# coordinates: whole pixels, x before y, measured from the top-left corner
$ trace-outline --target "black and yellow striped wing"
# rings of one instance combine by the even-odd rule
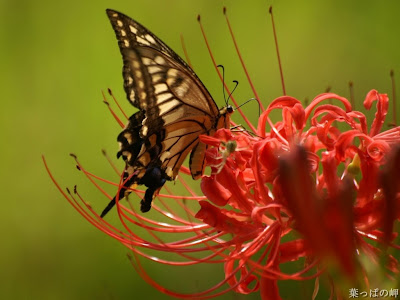
[[[145,184],[151,191],[152,198],[167,179],[174,181],[185,158],[191,152],[189,165],[193,179],[199,179],[203,173],[206,145],[199,142],[199,134],[211,134],[220,128],[229,126],[229,116],[233,109],[222,108],[220,111],[208,91],[194,72],[179,56],[157,37],[142,25],[123,14],[112,10],[107,10],[107,14],[115,31],[123,61],[123,69],[124,87],[128,100],[140,110],[131,116],[127,125],[118,137],[120,148],[118,155],[123,157],[126,162],[128,176],[132,176],[130,184]],[[158,181],[156,187],[149,187],[150,183]]]

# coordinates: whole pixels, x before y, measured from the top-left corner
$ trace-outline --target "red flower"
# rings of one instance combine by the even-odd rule
[[[280,299],[277,281],[282,280],[297,280],[318,279],[320,275],[336,268],[353,280],[358,280],[361,273],[364,284],[368,285],[371,266],[365,264],[364,256],[369,258],[369,262],[378,269],[381,255],[386,254],[386,276],[391,278],[398,273],[398,261],[386,251],[387,247],[399,249],[393,227],[400,214],[400,126],[381,132],[382,126],[387,110],[388,97],[373,90],[368,95],[363,105],[370,109],[372,101],[377,101],[377,112],[369,131],[363,114],[352,110],[347,100],[334,94],[320,94],[305,109],[297,99],[286,96],[275,99],[260,117],[256,137],[246,131],[220,129],[213,137],[201,136],[202,142],[210,145],[206,155],[206,164],[211,167],[211,175],[202,177],[201,188],[205,196],[197,196],[180,175],[179,180],[191,195],[187,196],[160,194],[156,203],[153,210],[169,222],[152,219],[135,210],[135,205],[127,207],[117,200],[117,209],[124,232],[104,220],[88,205],[77,191],[65,193],[52,178],[63,195],[88,221],[130,249],[133,253],[132,264],[145,280],[161,291],[175,297],[195,299],[217,296],[231,290],[244,294],[260,291],[262,299]],[[226,277],[213,287],[202,292],[187,294],[176,293],[155,282],[146,272],[140,263],[139,256],[167,265],[222,264]],[[306,258],[306,265],[292,274],[280,271],[282,264],[295,262],[302,258]],[[112,198],[98,185],[98,180],[108,183],[89,172],[77,161],[78,167],[110,200]],[[266,130],[269,112],[277,109],[282,110],[282,120],[274,124],[269,121],[270,129]],[[316,105],[327,99],[340,100],[346,110],[334,105]],[[174,260],[161,258],[161,253],[175,253],[180,259]],[[348,129],[340,129],[334,125],[334,121],[347,123]],[[188,201],[197,201],[201,205],[194,210]],[[229,286],[224,290],[218,289],[225,284]],[[143,229],[131,229],[130,224]],[[183,166],[181,172],[190,174]],[[311,118],[311,127],[305,126]],[[155,256],[151,251],[159,253],[160,257]],[[113,185],[123,186],[122,182]]]
[[[400,127],[381,132],[388,106],[388,97],[373,90],[367,95],[364,105],[369,110],[373,101],[377,101],[377,113],[368,132],[365,116],[360,112],[352,111],[350,103],[344,98],[331,93],[317,96],[305,109],[297,99],[287,96],[275,99],[260,117],[257,130],[259,137],[253,137],[244,131],[233,134],[226,130],[217,131],[214,139],[207,137],[202,141],[214,147],[207,152],[207,163],[212,167],[212,175],[203,178],[201,188],[212,204],[202,204],[196,216],[220,232],[232,233],[236,248],[226,259],[225,266],[233,265],[233,260],[245,262],[257,276],[263,299],[278,299],[277,281],[285,279],[303,279],[317,276],[328,267],[327,273],[333,266],[339,269],[352,280],[356,280],[359,273],[367,274],[367,266],[363,265],[361,257],[365,255],[373,262],[378,262],[381,251],[379,245],[400,248],[393,242],[398,233],[393,233],[393,223],[399,218],[400,184]],[[297,260],[306,256],[309,265],[292,275],[279,272],[279,266],[284,262]],[[270,130],[266,130],[269,112],[278,109],[282,109],[282,121],[270,125]],[[387,253],[388,262],[386,272],[389,277],[398,272],[398,261]],[[327,99],[338,99],[346,109],[333,105],[316,105]],[[240,140],[240,145],[226,157],[226,144]],[[334,121],[348,123],[349,129],[340,129],[334,125]],[[292,240],[288,242],[281,241],[292,231],[299,232],[301,236],[289,235]],[[308,272],[312,266],[317,266],[313,275]],[[307,119],[311,119],[311,126],[306,129]],[[226,273],[236,270],[225,268]],[[241,253],[240,258],[236,257],[235,253]],[[367,240],[377,242],[375,246]],[[363,278],[368,283],[368,275]],[[235,287],[236,292],[240,292],[239,287]]]
[[[338,297],[343,296],[337,274],[342,274],[356,286],[374,286],[382,279],[376,274],[384,274],[385,278],[392,279],[399,273],[399,262],[389,251],[400,249],[394,229],[400,216],[400,126],[382,132],[388,108],[388,97],[372,89],[365,98],[364,107],[369,110],[376,101],[376,115],[369,127],[366,118],[360,111],[353,111],[349,100],[332,93],[320,94],[305,108],[299,100],[289,96],[278,97],[263,110],[256,129],[239,109],[253,135],[245,130],[219,130],[212,136],[200,136],[201,141],[209,146],[206,155],[206,164],[211,170],[210,176],[203,176],[200,187],[205,196],[196,195],[180,174],[177,180],[187,191],[187,195],[174,195],[167,184],[157,197],[150,216],[136,211],[136,205],[126,206],[116,197],[116,206],[121,227],[108,223],[91,207],[77,191],[63,190],[45,165],[53,181],[62,194],[80,214],[92,224],[131,250],[131,263],[143,279],[160,291],[171,296],[189,299],[204,299],[218,296],[231,291],[243,294],[259,292],[263,299],[280,300],[278,280],[315,280],[313,299],[318,291],[320,277],[327,278]],[[188,294],[174,292],[155,281],[142,266],[140,257],[165,265],[180,266],[218,264],[226,276],[209,289]],[[102,184],[116,186],[119,192],[123,188],[143,198],[143,191],[125,187],[128,178],[111,163],[119,178],[116,183],[98,177],[84,168],[75,157],[78,167],[108,200],[113,198],[103,189]],[[270,112],[281,110],[280,121],[273,123],[269,118]],[[327,100],[337,100],[340,105],[320,104]],[[259,99],[248,74],[245,70],[254,95]],[[124,124],[110,107],[112,113],[122,128]],[[297,270],[291,272],[283,271],[288,264]],[[181,166],[181,174],[191,174],[187,168]],[[243,61],[237,48],[243,67]]]

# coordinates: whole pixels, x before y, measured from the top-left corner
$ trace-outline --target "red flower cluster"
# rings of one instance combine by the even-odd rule
[[[248,292],[247,286],[249,273],[258,278],[263,299],[280,299],[276,281],[286,279],[304,279],[309,276],[312,267],[317,271],[311,277],[316,277],[331,263],[354,281],[361,270],[366,286],[368,282],[367,270],[361,263],[361,257],[366,256],[378,265],[381,252],[380,246],[400,248],[394,241],[397,234],[393,232],[393,224],[400,216],[400,127],[381,132],[388,109],[388,96],[371,90],[363,103],[368,110],[376,102],[377,111],[369,131],[365,116],[360,112],[351,110],[351,105],[346,99],[335,94],[328,93],[317,96],[306,109],[297,99],[287,96],[280,97],[274,100],[259,118],[257,136],[253,136],[244,131],[233,133],[228,130],[220,130],[212,137],[203,136],[202,141],[212,146],[207,152],[207,164],[213,168],[211,176],[203,177],[201,187],[210,202],[200,201],[201,208],[196,217],[221,232],[232,234],[230,242],[235,245],[224,262],[227,277],[236,272],[233,262],[238,261],[242,266],[242,278],[238,281],[232,278],[227,282],[238,292]],[[307,257],[307,267],[291,275],[280,273],[279,266],[283,263],[296,260]],[[399,272],[397,259],[386,253],[386,275],[390,277]],[[272,124],[267,117],[275,109],[282,109],[282,121]],[[326,104],[317,106],[321,101],[332,99],[342,102],[344,109],[335,105]],[[293,230],[301,234],[292,236],[290,241],[283,241],[283,237]],[[266,121],[270,122],[270,131],[266,130]],[[306,127],[309,119],[312,126]]]
[[[364,285],[368,286],[371,266],[365,266],[365,257],[374,268],[380,268],[381,256],[385,257],[384,274],[391,279],[399,272],[398,261],[388,253],[391,248],[400,249],[393,227],[400,215],[400,126],[382,131],[388,107],[388,97],[373,90],[365,98],[364,105],[369,110],[376,101],[377,112],[369,130],[366,118],[361,112],[353,111],[347,99],[331,93],[319,95],[305,109],[299,100],[286,96],[276,98],[260,116],[256,136],[244,130],[220,130],[212,137],[202,135],[201,140],[210,146],[206,155],[207,165],[211,167],[211,175],[202,177],[201,188],[206,197],[196,195],[179,175],[178,180],[184,185],[191,196],[175,196],[166,188],[169,194],[160,194],[153,208],[158,217],[150,218],[135,210],[135,205],[127,207],[117,200],[117,208],[123,231],[104,220],[85,202],[79,193],[65,193],[54,179],[55,184],[71,204],[92,224],[130,249],[134,255],[131,261],[138,272],[146,281],[164,293],[180,298],[201,299],[217,296],[232,290],[244,294],[259,291],[263,299],[279,299],[278,280],[305,280],[314,278],[318,281],[321,274],[330,274],[333,265],[355,283],[361,277]],[[213,287],[201,292],[186,294],[174,292],[155,282],[146,272],[140,262],[139,256],[167,265],[185,266],[199,264],[223,264],[226,277]],[[301,260],[305,263],[300,270],[289,274],[280,270],[283,264]],[[77,160],[79,169],[110,199],[112,198],[100,187],[98,180],[111,183],[88,172]],[[282,110],[282,120],[273,124],[268,117],[272,110]],[[155,255],[154,251],[158,253],[176,254],[180,259],[172,260]],[[319,104],[327,99],[338,100],[344,108],[329,104]],[[188,205],[188,201],[199,202],[199,206]],[[186,167],[182,167],[183,173],[189,173]],[[159,221],[160,216],[170,221]],[[330,277],[333,285],[336,278]],[[121,181],[114,186],[124,185]],[[140,195],[144,192],[133,190]],[[268,122],[270,130],[265,130]]]

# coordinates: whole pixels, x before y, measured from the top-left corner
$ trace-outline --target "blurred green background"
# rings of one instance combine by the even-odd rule
[[[68,154],[73,151],[88,169],[108,179],[111,171],[100,152],[104,148],[113,156],[117,149],[116,137],[120,130],[102,103],[101,91],[110,87],[128,112],[135,111],[126,102],[122,86],[122,62],[115,37],[105,13],[106,7],[119,10],[144,24],[178,53],[182,54],[180,38],[182,32],[194,68],[219,105],[223,105],[221,84],[212,66],[195,17],[200,14],[217,62],[225,66],[227,82],[237,79],[240,83],[234,97],[241,103],[253,96],[236,55],[222,12],[222,6],[226,6],[240,48],[259,95],[266,104],[282,93],[268,7],[273,4],[287,93],[299,99],[312,98],[330,86],[333,92],[348,97],[348,82],[353,80],[357,109],[361,108],[363,97],[372,88],[391,94],[390,69],[400,73],[400,2],[396,0],[378,1],[365,0],[353,1],[294,1],[213,1],[209,0],[97,1],[19,1],[1,0],[0,5],[1,39],[0,44],[2,105],[0,110],[2,215],[0,221],[3,242],[0,247],[0,298],[5,299],[146,299],[169,299],[145,283],[135,272],[126,257],[127,249],[90,225],[72,208],[51,183],[41,160],[41,154],[45,155],[54,174],[63,187],[77,184],[96,210],[100,211],[107,201],[76,171],[75,164]],[[195,279],[208,276],[213,283],[222,280],[222,266],[190,275],[180,272],[174,277],[156,264],[148,268],[152,274],[170,278],[169,287],[195,292]],[[241,296],[229,295],[220,299],[258,299],[259,295]],[[255,121],[255,104],[250,104],[243,109]],[[285,299],[298,299],[298,292],[283,291]]]

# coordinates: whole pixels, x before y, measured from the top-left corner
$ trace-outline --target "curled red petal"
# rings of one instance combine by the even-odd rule
[[[291,110],[292,115],[296,125],[296,127],[299,131],[300,130],[304,128],[306,124],[305,119],[305,112],[303,107],[301,103],[296,103],[292,109]]]
[[[378,187],[379,163],[371,159],[366,155],[360,152],[358,152],[360,160],[360,167],[362,175],[362,179],[360,180],[359,185],[357,196],[357,205],[362,205],[375,203],[380,201],[377,192]],[[381,210],[376,210],[378,211],[372,212],[375,214],[381,214]]]
[[[248,151],[237,151],[233,154],[234,158],[234,161],[237,168],[242,171],[245,171],[246,167],[248,164],[249,158],[247,157],[246,159],[247,154],[249,154]],[[230,158],[229,160],[231,161]],[[242,155],[243,154],[245,155]]]
[[[323,168],[323,175],[326,186],[329,194],[332,195],[336,193],[338,189],[339,181],[339,179],[336,173],[337,165],[334,155],[334,152],[323,152],[321,161]]]
[[[341,108],[333,105],[327,104],[319,106],[315,110],[312,119],[312,124],[315,125],[318,123],[322,123],[326,121],[336,120],[337,121],[342,121],[344,120],[350,123],[352,121],[348,116],[346,112]],[[321,122],[317,122],[317,117],[323,114],[327,114],[321,120]]]
[[[255,164],[261,163],[262,166],[270,172],[277,169],[279,165],[278,157],[278,153],[280,150],[281,144],[275,139],[264,139],[254,145],[253,149],[254,153],[258,153],[258,155],[252,157],[257,159],[252,159],[253,169],[255,166]]]
[[[361,131],[366,134],[367,132],[366,118],[362,113],[358,112],[345,112],[342,108],[332,105],[321,105],[315,109],[314,114],[312,118],[312,124],[315,126],[328,126],[324,123],[332,124],[332,121],[345,122],[350,125],[352,129],[356,129]],[[323,115],[319,122],[316,118],[321,115]],[[355,119],[359,119],[360,124],[356,122]]]
[[[368,143],[372,142],[372,139],[367,135],[357,130],[349,130],[349,131],[342,133],[339,137],[335,145],[336,155],[337,160],[340,161],[344,161],[346,157],[346,151],[353,146],[353,140],[357,137],[365,139]]]
[[[218,230],[227,233],[231,233],[237,236],[248,238],[252,238],[260,232],[260,228],[252,223],[244,220],[249,219],[234,212],[218,208],[207,201],[202,200],[199,203],[201,207],[195,216],[197,219],[201,219],[205,223]]]
[[[325,100],[331,99],[335,99],[340,101],[344,104],[346,111],[346,112],[350,112],[352,108],[350,102],[345,98],[333,93],[326,93],[319,95],[313,99],[311,103],[307,107],[305,110],[305,117],[307,120],[310,115],[313,108],[321,102]]]
[[[253,203],[247,195],[248,192],[245,186],[238,181],[243,178],[239,176],[240,174],[239,170],[234,170],[230,168],[224,167],[215,177],[218,182],[232,193],[232,196],[229,203],[232,206],[239,209],[245,213],[251,213],[253,207]]]
[[[258,120],[257,130],[257,134],[262,137],[265,137],[266,135],[266,130],[265,128],[268,117],[268,116],[270,112],[269,110],[265,110],[260,116]]]
[[[233,287],[236,292],[243,294],[249,294],[258,290],[259,288],[259,281],[257,277],[249,272],[246,267],[243,260],[239,260],[239,265],[241,265],[240,270],[240,275],[239,279],[237,279],[234,273],[238,271],[234,266],[235,260],[230,258],[224,265],[225,277],[229,285]],[[253,288],[251,288],[248,286],[255,281],[256,282]]]
[[[364,107],[369,110],[371,107],[373,102],[377,100],[377,109],[374,120],[371,126],[370,134],[368,135],[373,136],[374,136],[379,133],[384,123],[387,114],[388,108],[388,102],[389,100],[387,95],[385,94],[380,94],[375,90],[371,90],[367,95],[365,100],[364,101]]]
[[[194,218],[200,219],[205,223],[213,227],[217,226],[219,221],[218,219],[219,215],[218,210],[216,210],[214,206],[213,206],[208,202],[203,200],[199,202],[201,208],[197,213]]]
[[[317,126],[317,136],[322,143],[326,146],[327,150],[332,150],[334,147],[339,136],[341,132],[335,127],[331,126],[334,120],[328,121],[321,125]]]
[[[304,109],[301,103],[296,102],[295,101],[293,106],[291,106],[283,107],[283,114],[284,122],[287,123],[285,127],[292,127],[292,121],[294,121],[297,130],[302,130],[305,126],[305,114]],[[290,120],[288,123],[289,116],[290,113]]]
[[[219,147],[221,143],[221,140],[213,136],[205,135],[200,135],[199,138],[200,141],[205,144],[216,147]]]
[[[390,147],[389,144],[384,141],[377,141],[375,140],[368,144],[367,148],[367,152],[370,157],[376,161],[381,161],[381,159],[385,157],[390,151]]]
[[[214,133],[214,137],[220,140],[221,141],[226,142],[232,140],[234,140],[234,138],[232,134],[231,130],[224,128],[220,128],[222,129],[217,130],[215,134]]]
[[[275,176],[274,174],[278,166],[278,162],[276,154],[277,148],[275,143],[273,141],[275,140],[264,139],[254,145],[253,150],[253,155],[250,162],[252,173],[255,183],[254,189],[255,193],[255,198],[264,203],[268,203],[271,198],[268,194],[268,189],[264,183],[272,181]]]
[[[365,115],[363,113],[356,111],[352,111],[347,113],[348,115],[349,116],[354,119],[355,118],[359,120],[359,123],[360,129],[363,133],[367,134],[367,123]]]
[[[281,96],[272,101],[269,105],[267,109],[272,109],[288,107],[293,107],[297,104],[300,104],[301,106],[301,101],[300,101],[293,97],[289,96]]]
[[[257,277],[249,272],[245,265],[243,265],[240,270],[241,275],[239,280],[240,282],[236,289],[239,293],[244,294],[249,294],[258,290],[259,288],[259,281]],[[253,287],[249,287],[249,285],[255,282],[254,286]],[[241,264],[242,260],[238,262]]]
[[[222,185],[213,177],[207,176],[203,176],[202,178],[201,185],[201,189],[204,195],[213,203],[219,206],[223,206],[227,204],[230,199],[232,195],[232,193]]]
[[[273,109],[282,109],[286,107],[292,107],[296,105],[296,104],[300,104],[301,106],[301,102],[295,98],[288,96],[281,96],[272,101],[268,107],[261,115],[258,122],[257,128],[257,132],[261,137],[265,137],[266,134],[265,127],[269,114]]]

